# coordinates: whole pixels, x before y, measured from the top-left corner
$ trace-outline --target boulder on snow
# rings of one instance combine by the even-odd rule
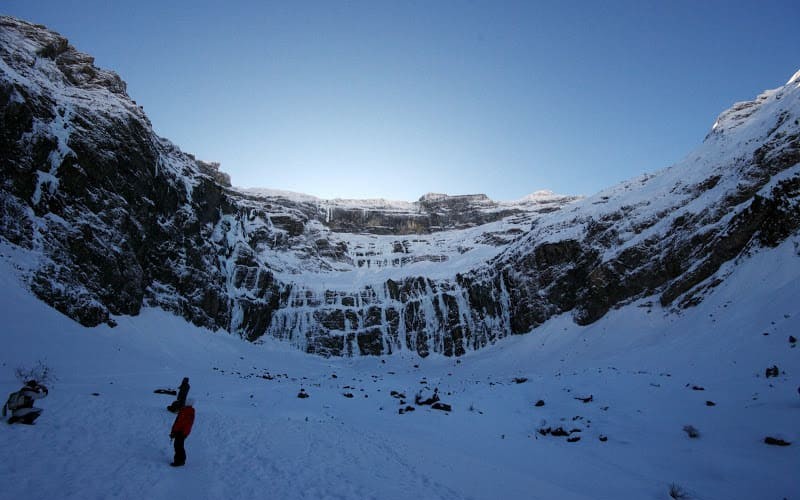
[[[690,438],[698,438],[700,434],[698,429],[691,425],[686,425],[682,428],[687,434]]]
[[[301,388],[299,393],[298,393],[297,397],[302,399],[310,397],[310,396],[306,391],[305,393],[305,389]]]
[[[765,374],[766,378],[774,377],[778,377],[780,373],[779,369],[776,365],[772,365],[774,366],[768,368],[765,370]]]
[[[417,393],[415,397],[415,404],[419,406],[426,405],[432,405],[440,400],[438,393],[438,388],[433,390],[433,394],[428,397],[422,392]]]
[[[765,444],[779,446],[787,446],[791,445],[791,443],[779,438],[769,437],[769,436],[764,439]]]
[[[439,402],[436,402],[431,405],[432,410],[433,409],[449,412],[453,410],[451,405]]]
[[[539,399],[534,405],[536,407],[541,407],[545,405],[545,404],[544,400]]]

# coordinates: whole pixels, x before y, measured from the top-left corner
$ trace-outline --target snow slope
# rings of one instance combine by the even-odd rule
[[[648,301],[628,305],[583,328],[564,315],[552,319],[528,335],[509,338],[458,360],[434,354],[423,360],[412,354],[378,357],[324,359],[300,353],[270,339],[253,345],[223,333],[199,329],[164,311],[145,308],[138,317],[117,316],[118,327],[84,328],[40,302],[19,285],[17,275],[24,270],[26,256],[10,245],[0,246],[0,316],[5,322],[0,334],[0,392],[16,391],[13,369],[43,359],[60,377],[40,406],[46,410],[35,426],[0,426],[0,446],[8,452],[0,463],[3,498],[238,498],[325,499],[666,498],[670,483],[677,483],[695,499],[794,498],[798,493],[800,351],[787,341],[789,334],[800,338],[800,239],[796,235],[775,249],[760,251],[723,270],[732,274],[698,306],[675,315]],[[183,375],[190,377],[198,417],[187,443],[188,463],[184,469],[171,469],[168,434],[173,416],[164,410],[172,398],[153,394],[153,389],[177,385]],[[436,389],[454,410],[445,413],[419,405],[414,412],[399,414],[418,391]],[[537,434],[536,429],[548,426],[581,429],[579,442]],[[764,445],[766,435],[794,442],[786,448]],[[701,431],[699,439],[689,439],[681,428],[689,423]],[[764,379],[764,369],[775,364],[782,370],[780,377]],[[403,405],[389,394],[394,390],[408,395]],[[311,395],[307,400],[295,397],[301,387]],[[574,398],[590,396],[594,399],[586,404]]]

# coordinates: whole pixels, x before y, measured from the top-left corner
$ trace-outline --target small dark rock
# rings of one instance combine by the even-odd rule
[[[153,393],[160,394],[173,395],[173,396],[177,395],[177,391],[169,389],[157,389],[153,391],[155,392]]]
[[[792,343],[793,344],[797,342],[797,338],[791,335],[790,335],[788,339],[790,343]]]
[[[716,403],[712,401],[708,400],[707,400],[705,404],[710,407],[712,406],[716,406]]]
[[[788,446],[792,444],[782,439],[770,437],[766,437],[764,440],[765,443],[769,445],[782,446]]]
[[[599,438],[600,441],[603,442],[607,442],[608,438],[608,437],[604,435],[600,435]]]
[[[697,391],[703,391],[705,390],[704,387],[696,385],[693,385],[692,388],[692,390]]]
[[[690,438],[695,438],[699,437],[700,434],[698,429],[691,425],[686,425],[682,428],[687,434]]]
[[[544,401],[540,399],[533,405],[536,407],[541,407],[545,405],[545,403]]]
[[[449,412],[453,410],[452,409],[451,405],[439,402],[436,402],[431,405],[432,410],[433,409]]]
[[[528,378],[524,377],[515,377],[513,380],[514,383],[521,384],[527,382]]]
[[[579,441],[581,439],[580,436],[575,436],[567,439],[567,442],[571,442],[570,443]]]
[[[584,398],[580,397],[575,397],[574,399],[582,401],[584,403],[588,403],[593,401],[593,395],[591,395],[589,396]]]
[[[778,368],[777,365],[773,365],[773,366],[766,369],[765,372],[766,378],[774,377],[778,377],[780,373]]]
[[[94,392],[90,394],[93,396],[100,396],[100,393]]]
[[[355,396],[352,393],[348,392],[347,393],[343,393],[343,396],[346,398],[352,398]]]
[[[306,393],[304,389],[301,389],[297,396],[298,398],[302,398],[301,399],[310,397],[311,396],[307,393]]]

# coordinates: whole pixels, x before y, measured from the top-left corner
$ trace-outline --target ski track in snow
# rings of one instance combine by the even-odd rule
[[[719,271],[730,275],[699,306],[677,313],[643,301],[615,310],[593,325],[579,328],[566,316],[554,318],[530,334],[509,339],[456,360],[435,355],[422,360],[408,352],[381,358],[326,359],[304,355],[274,340],[252,345],[226,334],[200,330],[162,311],[146,308],[139,317],[117,317],[118,327],[83,328],[33,298],[17,281],[26,264],[8,244],[0,247],[0,314],[5,322],[0,337],[0,389],[6,394],[18,388],[13,369],[43,358],[60,377],[39,405],[45,410],[35,426],[0,426],[0,446],[10,451],[0,463],[5,498],[48,499],[126,498],[435,499],[514,499],[667,498],[669,483],[677,483],[697,499],[793,498],[797,491],[800,400],[797,393],[800,356],[786,339],[800,332],[800,237],[795,236],[775,250],[765,250]],[[196,425],[187,441],[187,467],[170,469],[172,450],[168,436],[174,416],[164,409],[173,398],[152,393],[155,388],[172,387],[189,375],[197,411]],[[398,415],[399,401],[388,394],[395,389],[412,405],[416,391],[436,388],[453,410],[450,414],[419,406],[414,412]],[[545,426],[581,429],[579,443],[536,433]],[[794,443],[786,448],[764,445],[768,434]],[[686,424],[699,428],[700,439],[689,439],[681,429]],[[765,379],[764,369],[777,363],[781,376]],[[311,395],[307,400],[295,397],[302,386]],[[528,377],[526,383],[514,384],[513,377]],[[547,403],[540,409],[532,405],[540,398]],[[593,395],[591,404],[575,399]],[[268,372],[273,380],[258,378]]]

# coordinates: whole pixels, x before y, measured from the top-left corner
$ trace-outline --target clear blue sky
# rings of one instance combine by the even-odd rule
[[[129,94],[146,109],[156,131],[203,160],[219,161],[237,186],[295,190],[323,197],[415,199],[427,192],[484,193],[495,199],[513,199],[542,188],[566,194],[590,194],[625,179],[672,164],[700,143],[719,113],[737,101],[752,99],[763,90],[783,85],[800,66],[800,1],[531,1],[293,1],[271,2],[6,0],[0,12],[46,25],[66,36],[77,49],[95,55],[97,65],[117,71],[128,84]]]

